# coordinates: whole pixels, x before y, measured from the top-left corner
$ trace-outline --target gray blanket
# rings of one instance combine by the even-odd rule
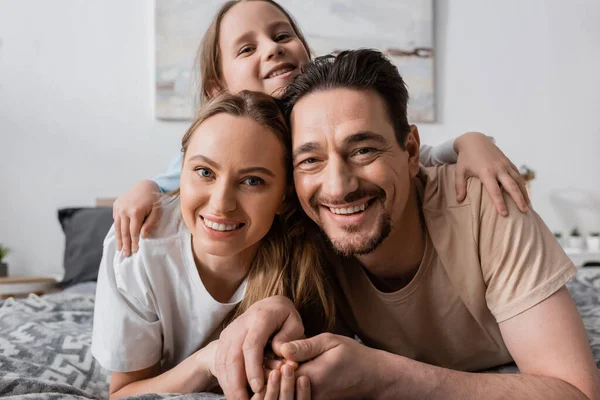
[[[8,396],[21,399],[58,399],[71,398],[76,399],[107,398],[109,375],[93,358],[90,351],[94,301],[94,294],[64,292],[40,297],[33,295],[26,299],[17,300],[9,299],[0,308],[0,397]],[[600,367],[600,270],[595,269],[582,269],[568,285],[584,321],[596,361]],[[223,399],[220,395],[205,393],[190,395],[155,395],[137,396],[136,399]],[[503,366],[494,370],[502,372],[516,372],[516,366]]]

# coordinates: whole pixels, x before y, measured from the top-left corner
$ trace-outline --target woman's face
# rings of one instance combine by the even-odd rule
[[[251,1],[240,3],[231,8],[222,19],[219,34],[219,47],[222,77],[230,93],[237,93],[243,90],[250,90],[262,92],[277,97],[281,95],[281,89],[291,82],[301,71],[301,67],[309,62],[309,54],[300,40],[295,33],[287,17],[276,7],[264,1]]]
[[[217,256],[232,256],[246,250],[252,251],[257,243],[267,234],[282,204],[286,187],[286,174],[283,145],[273,132],[249,118],[220,113],[205,120],[194,132],[190,140],[183,163],[180,186],[181,213],[185,224],[193,236],[194,250]]]

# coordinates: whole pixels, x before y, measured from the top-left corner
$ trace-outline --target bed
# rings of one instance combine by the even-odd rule
[[[25,299],[9,299],[0,306],[0,397],[27,399],[52,399],[56,398],[93,399],[107,398],[109,374],[93,358],[90,352],[95,282],[77,284],[61,292],[40,297],[32,295]],[[567,285],[574,298],[584,322],[596,362],[600,365],[600,268],[581,268],[575,277]],[[141,399],[223,399],[219,394],[199,393],[190,395],[148,395],[134,397]],[[518,372],[514,364],[493,369],[505,373]]]

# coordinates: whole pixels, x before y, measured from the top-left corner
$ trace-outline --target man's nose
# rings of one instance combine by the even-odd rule
[[[354,172],[353,168],[343,161],[344,160],[334,158],[329,160],[328,164],[325,168],[324,180],[322,189],[322,193],[328,198],[341,200],[347,195],[357,190],[358,188],[358,180]]]

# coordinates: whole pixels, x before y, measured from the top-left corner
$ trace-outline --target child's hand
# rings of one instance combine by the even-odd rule
[[[455,179],[458,202],[464,201],[466,193],[467,178],[473,176],[479,178],[486,190],[488,191],[498,213],[504,216],[508,214],[500,186],[505,189],[517,205],[521,212],[528,212],[529,199],[524,180],[521,176],[517,168],[487,136],[476,132],[471,132],[458,137],[454,144],[455,150],[458,154],[458,158]]]
[[[264,368],[266,385],[261,392],[255,394],[250,400],[262,399],[267,400],[293,400],[294,398],[298,400],[305,400],[310,399],[310,384],[307,377],[300,377],[296,379],[295,372],[298,366],[297,362],[283,360],[265,359],[265,363]]]
[[[147,179],[136,184],[125,194],[117,199],[113,205],[113,216],[115,223],[115,231],[117,242],[117,251],[123,251],[124,256],[129,256],[132,252],[136,252],[139,248],[139,243],[140,231],[143,237],[147,237],[150,231],[160,218],[161,212],[159,201],[161,194],[158,185],[153,181]]]

